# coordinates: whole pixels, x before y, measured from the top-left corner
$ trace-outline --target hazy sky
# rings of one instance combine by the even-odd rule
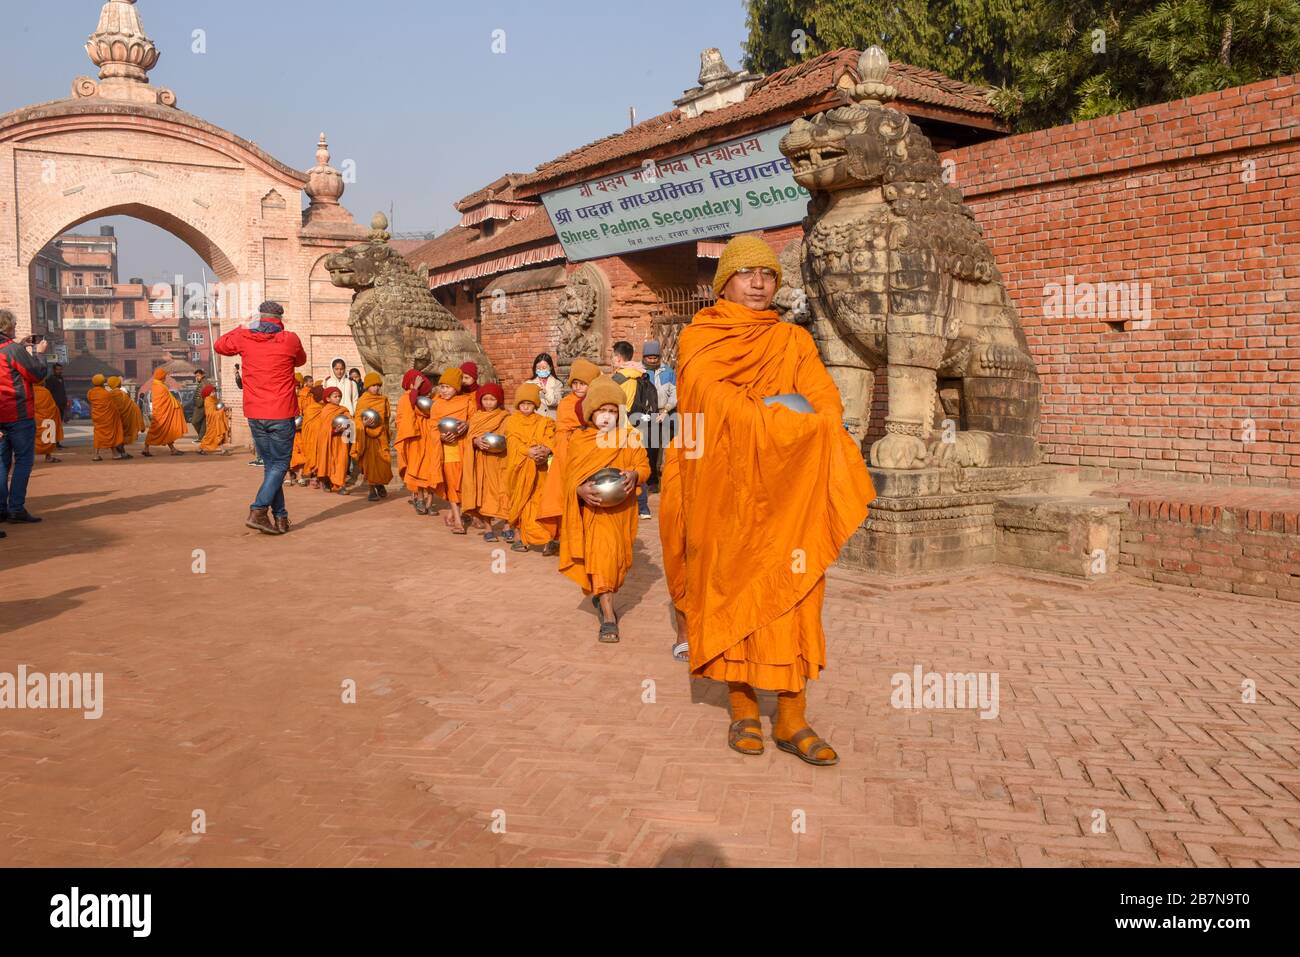
[[[717,45],[733,68],[738,68],[746,21],[743,0],[472,0],[138,0],[143,25],[162,53],[150,80],[176,92],[180,108],[256,142],[286,164],[304,170],[312,166],[318,133],[327,132],[336,168],[352,159],[357,178],[342,199],[360,223],[394,203],[396,231],[444,230],[458,220],[451,203],[507,171],[525,172],[569,149],[627,127],[629,106],[643,119],[672,108],[672,100],[697,82],[700,50]],[[84,52],[85,39],[96,27],[101,0],[47,0],[41,3],[5,3],[6,30],[0,36],[0,112],[69,96],[73,78],[96,72]],[[151,279],[177,272],[197,275],[198,258],[169,234],[137,221],[117,218],[122,276]],[[493,31],[504,30],[505,54],[492,53]],[[195,30],[202,30],[207,52],[193,52]]]

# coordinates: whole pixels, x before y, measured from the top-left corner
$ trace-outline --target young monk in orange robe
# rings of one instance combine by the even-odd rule
[[[305,459],[302,444],[302,430],[300,425],[296,430],[291,455],[290,466],[286,476],[286,484],[293,485],[301,484],[301,472]],[[295,371],[295,380],[298,386],[297,397],[299,412],[299,417],[303,417],[311,398],[312,380],[311,376]]]
[[[567,446],[571,436],[585,425],[579,411],[590,383],[600,376],[599,368],[588,360],[579,358],[573,361],[567,383],[571,391],[561,399],[556,408],[555,425],[555,443],[552,460],[544,484],[540,512],[542,518],[555,520],[559,525],[559,534],[563,533],[563,525],[560,521],[564,511],[565,499],[564,478]]]
[[[540,519],[541,496],[547,463],[554,443],[555,421],[537,413],[541,398],[539,386],[525,382],[518,389],[516,395],[516,411],[506,420],[505,433],[508,441],[506,482],[510,498],[509,524],[515,530],[512,551],[528,551],[530,546],[543,545],[543,555],[557,555],[560,547],[556,540],[557,524],[554,519]]]
[[[229,450],[222,448],[229,440],[231,434],[228,409],[218,409],[219,398],[213,385],[209,383],[204,385],[200,394],[205,408],[205,434],[201,441],[199,454],[203,455],[219,451],[223,455],[229,455]]]
[[[439,434],[442,442],[442,479],[435,492],[451,504],[450,513],[443,519],[453,533],[459,535],[467,534],[462,518],[461,495],[464,462],[471,456],[473,450],[467,433],[476,408],[474,395],[459,392],[465,374],[458,368],[452,367],[443,371],[435,392],[434,404],[430,416],[435,424],[447,417],[457,419],[462,423],[453,436]]]
[[[434,418],[418,407],[417,400],[422,397],[431,397],[432,383],[423,373],[413,369],[404,374],[402,382],[405,393],[399,401],[395,418],[396,424],[395,446],[397,451],[398,471],[405,485],[412,493],[411,502],[419,515],[437,514],[433,504],[434,489],[442,479],[442,445]]]
[[[123,427],[123,439],[117,450],[120,458],[133,458],[126,451],[126,446],[133,444],[144,427],[142,414],[130,395],[121,388],[121,378],[117,376],[108,377],[107,384],[110,398],[116,408]]]
[[[187,425],[182,404],[176,397],[172,395],[166,384],[166,371],[162,368],[157,368],[154,373],[150,386],[151,392],[151,422],[144,440],[143,456],[152,457],[149,446],[167,446],[173,456],[185,454],[175,447],[175,441],[186,434]]]
[[[44,455],[47,463],[56,463],[61,461],[54,453],[64,436],[63,424],[61,413],[50,391],[43,384],[37,383],[32,386],[34,402],[35,452]]]
[[[312,389],[307,407],[303,415],[303,424],[301,430],[303,461],[301,465],[300,487],[310,484],[312,488],[320,488],[320,483],[316,476],[318,437],[321,413],[324,407],[324,387],[317,383]]]
[[[102,374],[96,374],[92,379],[92,387],[87,394],[94,431],[92,442],[94,452],[92,461],[102,461],[101,450],[110,449],[114,451],[113,458],[124,458],[126,454],[117,452],[124,439],[124,431],[122,419],[111,395],[104,387],[106,379]]]
[[[559,570],[582,588],[584,595],[589,595],[600,619],[599,642],[611,643],[619,640],[618,620],[613,605],[614,596],[623,584],[633,562],[633,549],[638,527],[637,487],[649,480],[650,464],[639,433],[619,424],[626,402],[625,390],[610,377],[599,376],[591,383],[582,404],[588,426],[576,431],[569,440],[564,479],[564,508],[560,533]],[[627,496],[618,506],[602,505],[587,480],[605,467],[619,469]]]
[[[354,438],[351,455],[369,488],[368,501],[376,501],[387,496],[387,485],[393,477],[389,447],[389,427],[390,417],[388,399],[381,394],[383,380],[380,374],[371,372],[363,380],[364,390],[358,399],[354,419]],[[366,424],[362,415],[368,410],[380,415],[380,424],[372,426]]]
[[[808,726],[805,711],[806,681],[818,677],[826,662],[821,616],[826,570],[865,518],[874,492],[860,449],[842,426],[842,401],[806,329],[783,321],[769,307],[780,281],[780,266],[770,247],[758,236],[739,236],[724,248],[714,283],[720,301],[700,311],[680,334],[678,346],[679,413],[701,421],[701,443],[689,454],[677,449],[677,471],[663,497],[672,509],[680,508],[680,523],[663,524],[665,570],[670,583],[685,582],[679,607],[685,617],[692,673],[728,682],[732,721],[727,744],[745,755],[763,750],[755,687],[778,692],[778,712],[773,734],[777,747],[817,766],[837,763],[839,755]],[[766,396],[801,393],[816,410],[808,415],[763,403]]]
[[[342,495],[350,494],[346,484],[349,468],[349,455],[348,446],[351,418],[341,404],[342,392],[338,387],[331,386],[324,389],[322,395],[324,403],[316,423],[316,444],[315,466],[319,486],[327,491],[336,491]],[[342,432],[335,432],[334,419],[341,415],[349,420],[349,427]]]
[[[477,392],[478,408],[471,422],[469,436],[472,452],[466,457],[462,481],[462,510],[474,519],[477,528],[484,529],[484,540],[490,542],[498,541],[498,532],[509,512],[509,498],[506,488],[506,455],[504,451],[493,451],[483,444],[483,437],[489,433],[503,434],[508,413],[504,406],[504,392],[500,385],[492,383],[478,387]]]

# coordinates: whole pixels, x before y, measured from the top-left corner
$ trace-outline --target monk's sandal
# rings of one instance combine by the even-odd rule
[[[754,718],[742,718],[731,723],[728,730],[728,747],[744,755],[759,755],[763,753],[763,740],[761,734],[761,724],[759,720]],[[759,747],[755,749],[741,747],[738,743],[742,741],[758,742]]]

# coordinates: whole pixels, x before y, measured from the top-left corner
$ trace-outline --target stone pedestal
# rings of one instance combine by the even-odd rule
[[[891,575],[913,575],[990,564],[999,560],[996,516],[1001,498],[1018,495],[1061,495],[1077,487],[1076,473],[1068,467],[1042,465],[1026,467],[963,468],[908,470],[870,468],[877,496],[862,527],[852,536],[840,555],[840,565]]]

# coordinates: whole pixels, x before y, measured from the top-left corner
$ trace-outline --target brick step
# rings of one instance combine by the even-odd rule
[[[994,507],[996,561],[1000,563],[1076,578],[1091,579],[1108,574],[1118,568],[1122,519],[1128,504],[1120,499],[1082,495],[1019,494],[998,497]]]

